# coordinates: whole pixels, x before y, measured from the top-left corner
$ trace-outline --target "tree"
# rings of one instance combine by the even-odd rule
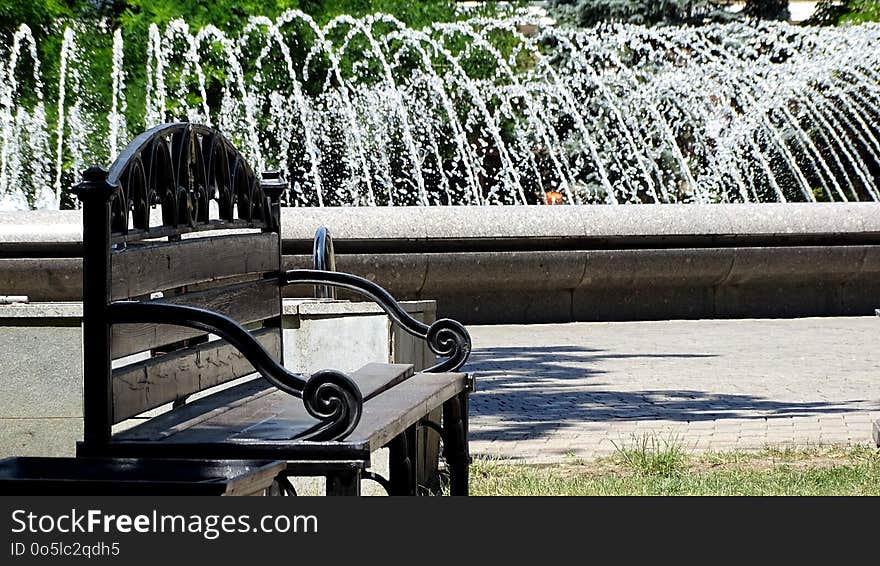
[[[743,15],[753,18],[775,20],[786,20],[790,19],[789,0],[746,0],[746,4],[742,12]]]

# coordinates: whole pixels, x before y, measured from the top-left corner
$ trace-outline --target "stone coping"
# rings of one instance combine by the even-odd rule
[[[288,240],[310,239],[319,226],[328,225],[335,240],[365,240],[388,239],[431,240],[534,238],[589,238],[752,235],[854,233],[880,233],[880,203],[794,203],[788,204],[660,205],[526,206],[438,207],[322,208],[287,209],[282,213],[283,239]]]
[[[308,316],[323,317],[385,314],[381,307],[371,302],[354,302],[342,300],[294,298],[283,300],[283,316]],[[82,318],[82,302],[70,302],[41,302],[0,305],[0,324],[3,320],[77,318]],[[407,313],[428,312],[436,312],[436,302],[432,300],[419,300],[415,301],[403,301],[399,303]]]
[[[0,320],[7,319],[54,318],[82,318],[82,303],[78,301],[60,301],[58,302],[47,302],[19,303],[4,305],[0,305]]]
[[[855,234],[880,236],[880,203],[776,203],[770,204],[662,205],[512,206],[284,208],[282,214],[282,234],[285,241],[311,240],[316,229],[323,225],[329,227],[335,241],[404,240],[408,241],[542,238],[547,239],[597,239],[708,236],[747,236]],[[0,212],[0,246],[64,244],[76,244],[81,241],[80,211]]]
[[[330,317],[335,316],[352,316],[382,314],[386,312],[378,305],[371,302],[355,302],[342,300],[297,298],[283,299],[282,306],[284,316]],[[408,313],[429,312],[436,312],[436,301],[430,300],[418,300],[414,301],[399,301],[400,306]]]

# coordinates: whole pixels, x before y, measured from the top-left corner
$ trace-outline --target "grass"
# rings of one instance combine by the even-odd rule
[[[644,476],[651,476],[670,477],[682,471],[686,461],[686,454],[676,437],[660,438],[646,434],[640,437],[633,436],[630,444],[619,445],[614,443],[619,461],[635,473]]]
[[[549,465],[529,465],[497,460],[475,460],[471,468],[471,495],[531,496],[548,495],[752,495],[880,495],[880,451],[870,446],[828,446],[793,449],[769,448],[755,452],[712,452],[700,454],[689,454],[675,438],[660,439],[645,435],[618,446],[614,456],[587,462],[567,458],[564,463]]]

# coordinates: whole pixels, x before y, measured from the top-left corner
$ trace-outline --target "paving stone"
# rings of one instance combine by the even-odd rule
[[[842,317],[758,320],[725,320],[477,326],[470,326],[475,350],[466,370],[478,374],[478,391],[472,395],[470,430],[474,455],[491,454],[527,459],[566,459],[566,452],[574,450],[580,459],[614,452],[614,443],[621,445],[648,434],[676,436],[681,443],[696,450],[708,450],[815,445],[821,443],[870,443],[873,420],[880,418],[880,391],[877,386],[880,352],[868,347],[880,327],[880,317]]]

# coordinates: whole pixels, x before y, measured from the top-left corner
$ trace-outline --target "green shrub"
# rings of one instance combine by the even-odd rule
[[[880,0],[820,0],[813,15],[804,23],[808,25],[828,25],[855,24],[872,21],[880,21]]]

